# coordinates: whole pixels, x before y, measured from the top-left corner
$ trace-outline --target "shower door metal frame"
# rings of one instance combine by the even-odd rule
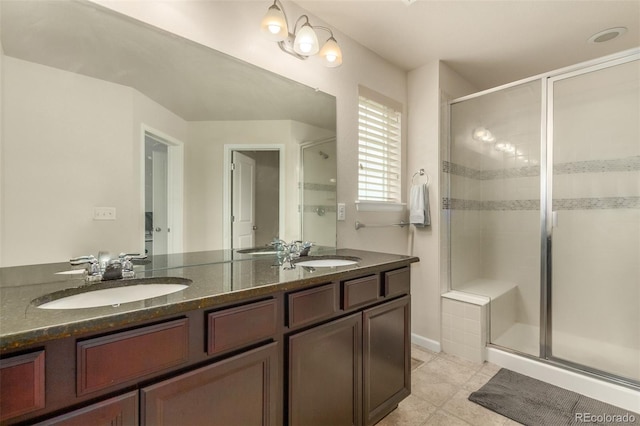
[[[539,352],[538,357],[514,349],[494,344],[490,340],[490,326],[487,330],[487,346],[530,359],[631,388],[635,390],[640,389],[640,382],[559,358],[553,357],[551,343],[552,329],[551,291],[552,281],[552,248],[553,214],[552,210],[553,156],[553,82],[640,59],[640,48],[635,48],[534,76],[454,99],[448,102],[448,116],[447,123],[450,136],[451,128],[451,109],[454,104],[466,101],[509,88],[539,80],[541,81],[541,102],[540,129],[540,250],[540,307]],[[451,213],[442,216],[446,228],[443,234],[448,240],[448,259],[446,288],[451,291]],[[451,197],[450,178],[442,180],[447,183],[445,197]],[[449,146],[447,161],[451,162]]]
[[[603,58],[593,63],[586,64],[574,70],[547,76],[543,78],[546,95],[546,113],[542,117],[542,122],[546,122],[546,130],[543,126],[541,151],[546,151],[546,157],[541,154],[541,190],[546,195],[541,192],[541,212],[542,244],[543,252],[541,258],[541,306],[540,329],[540,357],[556,365],[565,367],[592,375],[632,389],[640,389],[640,381],[621,376],[561,358],[555,357],[553,353],[552,336],[553,315],[552,308],[553,270],[552,260],[553,256],[553,229],[554,225],[553,194],[554,101],[554,84],[557,82],[635,61],[640,62],[640,52],[637,48],[611,57]]]

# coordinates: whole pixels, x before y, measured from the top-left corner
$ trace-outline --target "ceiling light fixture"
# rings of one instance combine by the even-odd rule
[[[272,41],[277,41],[281,50],[298,58],[304,60],[313,55],[319,54],[324,64],[328,67],[339,67],[342,63],[342,53],[330,28],[319,26],[312,26],[307,15],[302,15],[296,20],[292,34],[290,33],[287,19],[282,3],[278,0],[274,0],[273,4],[268,10],[262,21],[261,27],[264,34]],[[330,36],[321,48],[320,47],[317,35],[315,30],[323,30],[328,32]],[[298,24],[302,21],[302,25],[298,29]]]
[[[611,28],[597,33],[590,37],[588,40],[589,43],[601,43],[609,41],[614,39],[622,35],[627,32],[627,27],[617,27],[615,28]]]

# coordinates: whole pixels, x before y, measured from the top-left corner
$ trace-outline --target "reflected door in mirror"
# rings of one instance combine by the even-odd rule
[[[233,244],[233,249],[248,248],[254,247],[255,241],[255,173],[256,164],[255,160],[239,152],[233,151],[232,182],[232,222]]]
[[[147,255],[164,254],[168,253],[168,146],[148,133],[145,133],[145,216],[146,220],[145,231],[145,250]]]

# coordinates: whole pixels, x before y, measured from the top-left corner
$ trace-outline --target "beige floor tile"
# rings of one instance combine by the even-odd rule
[[[436,377],[430,371],[426,370],[426,365],[412,372],[412,394],[436,406],[440,406],[453,396],[459,389],[459,385],[454,384]]]
[[[399,407],[376,424],[379,426],[420,426],[424,424],[427,418],[436,411],[436,407],[414,395],[410,395],[397,406]]]
[[[454,355],[449,354],[442,352],[438,354],[439,358],[447,360],[456,364],[472,370],[477,371],[487,363],[478,363],[461,358]]]
[[[472,392],[476,391],[486,384],[493,376],[491,375],[486,375],[480,372],[474,375],[466,382],[462,386],[462,388]]]
[[[470,424],[442,410],[438,410],[432,415],[427,419],[426,423],[423,424],[423,426],[470,426]]]
[[[431,352],[412,344],[411,356],[423,363],[412,370],[412,395],[399,404],[398,408],[377,424],[381,426],[512,426],[519,424],[467,400],[469,394],[483,386],[500,368],[490,363],[477,364],[448,354]]]
[[[424,365],[419,371],[428,372],[429,378],[434,383],[439,383],[446,382],[461,385],[469,380],[477,371],[477,369],[469,368],[466,366],[453,362],[449,359],[438,356]]]
[[[483,363],[479,371],[480,373],[491,376],[495,375],[502,367],[496,365],[488,362],[484,362],[486,363]]]
[[[442,408],[449,413],[466,421],[472,425],[479,426],[499,426],[506,425],[509,419],[468,400],[469,391],[465,390],[460,390],[451,398],[446,402]]]
[[[412,343],[411,356],[413,357],[424,362],[426,362],[430,361],[436,357],[437,353],[428,350],[424,348],[418,347],[417,345],[413,344]]]

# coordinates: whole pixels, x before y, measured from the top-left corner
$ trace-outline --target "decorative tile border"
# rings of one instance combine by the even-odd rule
[[[554,174],[596,173],[617,172],[629,172],[640,171],[640,155],[620,159],[584,161],[565,163],[554,165]],[[528,166],[516,168],[489,170],[483,171],[471,168],[447,161],[443,161],[442,168],[442,172],[464,177],[480,180],[487,180],[511,178],[524,177],[540,177],[540,166]]]
[[[443,198],[443,210],[468,210],[491,211],[506,211],[529,210],[540,210],[540,200],[515,200],[493,201],[483,201],[473,200],[457,199]]]
[[[605,197],[603,198],[588,198],[566,199],[559,199],[555,200],[553,205],[555,210],[583,210],[606,209],[640,209],[640,197]]]
[[[316,191],[321,191],[336,192],[336,186],[334,183],[333,185],[329,184],[309,183],[305,182],[303,186],[304,191],[305,190]],[[298,186],[299,188],[300,186],[300,182]]]
[[[554,173],[559,174],[588,173],[622,172],[636,171],[640,171],[640,156],[637,156],[620,159],[608,160],[586,161],[559,164],[554,166]]]
[[[466,210],[489,211],[540,211],[540,200],[516,200],[494,201],[483,201],[447,198],[442,198],[442,210]],[[554,210],[591,210],[614,209],[640,209],[640,197],[612,197],[590,198],[564,199],[555,199],[554,204]]]

